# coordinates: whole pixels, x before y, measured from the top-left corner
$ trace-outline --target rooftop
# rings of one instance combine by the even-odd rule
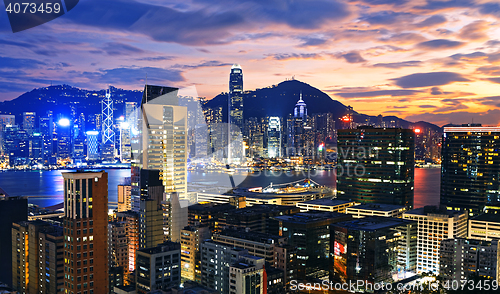
[[[379,229],[388,228],[415,223],[414,221],[404,219],[387,217],[377,216],[369,216],[367,217],[358,219],[354,219],[350,221],[342,222],[334,224],[336,226],[351,229],[362,231],[374,231]]]
[[[294,206],[276,205],[264,204],[260,204],[258,205],[248,206],[244,208],[232,210],[232,211],[228,212],[233,215],[250,215],[266,213],[277,212],[283,212],[291,210],[297,210],[298,212],[298,208]]]
[[[465,213],[461,211],[457,211],[447,210],[446,207],[428,206],[427,206],[415,209],[405,212],[405,214],[418,215],[424,216],[431,215],[440,215],[445,216],[452,217],[456,215],[464,214]]]
[[[351,215],[344,214],[335,212],[324,212],[310,211],[308,212],[304,212],[298,213],[291,215],[286,215],[274,217],[274,219],[290,223],[312,223],[326,220],[330,219],[341,218],[351,217]]]
[[[279,239],[283,239],[285,237],[282,237],[275,235],[264,233],[253,231],[237,230],[231,229],[227,229],[225,230],[224,230],[220,233],[217,235],[223,236],[227,236],[240,239],[263,243],[268,243],[268,244],[273,242],[279,243]]]
[[[177,250],[180,250],[180,243],[179,243],[167,241],[155,247],[152,247],[139,250],[138,251],[148,254],[152,255],[155,254]]]
[[[352,201],[343,200],[324,198],[320,198],[322,199],[317,199],[303,202],[297,203],[300,204],[316,205],[331,206],[335,206],[342,205],[354,202]]]
[[[482,214],[472,218],[471,220],[478,221],[493,222],[500,223],[500,214]]]
[[[209,212],[207,211],[214,212],[225,211],[229,210],[233,210],[236,208],[235,207],[229,204],[218,204],[214,203],[210,202],[212,203],[206,203],[200,204],[200,203],[192,205],[188,207],[188,211]]]
[[[390,211],[402,209],[406,208],[404,206],[388,204],[366,203],[368,204],[363,204],[350,207],[348,208],[351,209],[360,209],[367,210],[386,211]]]

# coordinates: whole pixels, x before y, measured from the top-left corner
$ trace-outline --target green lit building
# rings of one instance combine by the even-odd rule
[[[355,129],[338,130],[338,140],[337,189],[337,198],[343,200],[356,201],[356,202],[400,205],[409,208],[413,208],[414,190],[414,131],[409,129],[393,128],[377,128],[366,126],[361,126]]]
[[[441,190],[441,204],[446,206],[450,210],[461,210],[466,209],[470,215],[476,215],[482,212],[486,205],[490,205],[497,206],[500,199],[500,184],[499,180],[500,174],[500,128],[496,127],[482,127],[479,125],[465,125],[461,127],[444,127],[442,155]]]

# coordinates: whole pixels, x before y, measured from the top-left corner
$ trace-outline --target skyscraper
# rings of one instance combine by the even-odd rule
[[[299,99],[294,109],[293,114],[288,117],[287,124],[288,131],[287,146],[287,156],[304,155],[308,153],[306,149],[313,146],[307,146],[306,133],[307,124],[308,120],[307,111],[307,106],[302,97],[302,93],[300,93]]]
[[[243,129],[243,98],[242,94],[243,90],[243,75],[241,66],[238,64],[233,64],[230,74],[229,87],[229,94],[230,116],[230,123],[235,125],[242,133]]]
[[[24,130],[30,135],[34,132],[36,125],[35,127],[36,121],[36,113],[34,112],[24,112],[23,115],[23,130]]]
[[[43,160],[45,165],[49,165],[55,163],[53,160],[51,160],[53,153],[53,128],[54,130],[53,119],[51,115],[46,117],[40,117],[39,122],[39,131],[43,139]]]
[[[342,200],[350,200],[365,203],[376,203],[401,205],[409,208],[413,207],[414,169],[414,135],[413,130],[405,129],[391,129],[362,126],[355,129],[338,130],[337,197]]]
[[[168,200],[170,193],[177,192],[180,198],[185,198],[187,191],[187,111],[186,107],[178,106],[177,88],[146,85],[144,91],[141,106],[140,130],[137,137],[132,138],[132,205],[132,209],[138,211],[139,199],[141,195],[140,188],[144,186],[140,181],[141,169],[159,170],[159,178],[164,188]]]
[[[5,134],[4,133],[7,125],[15,125],[15,115],[7,115],[1,114],[0,117],[0,155],[3,155],[8,152],[4,150],[4,138]]]
[[[457,210],[466,209],[471,214],[479,214],[487,204],[497,205],[500,200],[500,182],[499,178],[500,170],[500,128],[496,127],[482,127],[478,125],[470,126],[465,125],[462,127],[448,127],[444,128],[442,151],[441,196],[441,204],[452,210]]]
[[[64,179],[64,236],[64,272],[65,276],[64,285],[65,293],[73,294],[80,293],[108,293],[108,241],[107,237],[108,227],[108,175],[105,171],[97,172],[76,171],[62,174]]]
[[[109,88],[106,92],[105,98],[101,101],[103,122],[102,127],[102,159],[105,161],[113,161],[114,157],[115,141],[115,134],[113,128],[114,117],[113,114],[113,101],[111,97],[111,91]]]
[[[97,131],[88,131],[86,132],[87,138],[87,160],[90,161],[94,161],[99,159],[100,158],[99,147],[99,142],[98,138],[99,132]]]
[[[267,142],[267,153],[269,158],[281,157],[281,135],[282,133],[281,128],[281,119],[278,117],[269,117],[268,121]]]

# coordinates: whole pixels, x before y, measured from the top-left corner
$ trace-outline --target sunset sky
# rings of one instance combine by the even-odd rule
[[[232,63],[240,63],[244,73],[244,89],[249,90],[276,84],[292,76],[321,90],[359,112],[372,115],[396,115],[411,121],[425,120],[436,124],[476,122],[496,126],[500,121],[500,1],[454,0],[450,1],[390,0],[331,1],[323,0],[177,0],[80,0],[79,4],[67,14],[53,21],[13,35],[5,11],[0,16],[0,101],[12,99],[33,88],[62,83],[89,89],[101,89],[111,85],[127,89],[143,89],[146,74],[150,84],[183,87],[195,85],[199,96],[210,98],[228,89],[229,71]]]

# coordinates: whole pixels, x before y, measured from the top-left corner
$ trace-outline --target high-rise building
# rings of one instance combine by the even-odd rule
[[[128,256],[129,258],[128,250],[127,227],[127,221],[115,221],[108,223],[108,245],[109,267],[110,269],[120,267],[122,276],[128,276],[128,263],[129,265]],[[123,277],[120,282],[122,285],[123,281]]]
[[[243,129],[243,75],[241,66],[238,64],[234,64],[231,68],[229,83],[229,91],[230,119],[230,123],[235,125],[242,133]]]
[[[133,211],[127,211],[125,212],[118,212],[116,215],[118,221],[126,222],[126,231],[128,247],[128,268],[124,269],[124,273],[130,273],[134,271],[136,267],[135,265],[136,259],[136,253],[139,248],[139,237],[140,233],[139,220],[140,218],[138,213]],[[125,280],[129,283],[134,283],[136,279],[129,276],[125,275]]]
[[[448,209],[457,210],[467,209],[470,214],[476,215],[482,212],[485,205],[490,204],[498,205],[500,201],[500,182],[498,177],[500,172],[500,158],[499,154],[500,144],[500,128],[496,127],[482,127],[478,125],[469,126],[465,125],[462,127],[448,127],[444,128],[442,151],[441,194],[441,204],[446,206]]]
[[[247,250],[208,240],[201,244],[201,260],[202,285],[214,289],[223,294],[230,294],[230,269],[228,265],[238,262],[244,255],[249,255]]]
[[[330,250],[329,238],[330,234],[330,228],[334,223],[351,220],[353,216],[332,212],[305,212],[289,215],[277,216],[272,218],[274,234],[288,238],[288,244],[297,247],[297,275],[298,279],[318,278],[329,276],[327,271],[329,262]]]
[[[0,114],[0,155],[2,155],[6,154],[4,147],[4,132],[6,128],[7,125],[15,125],[15,115],[10,115]]]
[[[140,169],[139,168],[137,172],[132,173],[131,178],[131,207],[133,211],[139,212],[140,208],[140,200],[149,198],[154,199],[160,204],[163,199],[163,195],[164,191],[163,183],[161,179],[161,170]]]
[[[248,255],[244,255],[240,260],[230,265],[229,272],[230,277],[229,282],[229,294],[238,294],[242,293],[247,294],[260,294],[267,293],[267,281],[265,271],[265,262],[264,258]]]
[[[7,125],[4,132],[4,147],[5,152],[9,157],[9,165],[12,167],[21,165],[25,165],[29,164],[29,137],[26,131],[20,130],[18,125]]]
[[[29,153],[30,163],[33,164],[37,163],[38,164],[42,164],[43,162],[43,154],[44,142],[43,138],[39,132],[33,132],[29,138]]]
[[[455,211],[448,211],[443,207],[427,206],[422,208],[414,209],[403,214],[403,218],[418,222],[417,247],[417,265],[416,274],[431,272],[434,274],[439,274],[440,265],[439,262],[439,252],[442,239],[462,238],[467,237],[467,227],[468,217],[465,212]]]
[[[343,282],[358,280],[366,281],[370,283],[391,283],[397,280],[406,278],[405,273],[414,271],[416,263],[417,231],[417,222],[396,218],[372,216],[334,224],[331,226],[330,243],[330,281]]]
[[[269,117],[268,121],[267,140],[267,153],[269,158],[277,158],[281,157],[281,151],[282,147],[281,138],[282,131],[281,127],[282,123],[281,122],[281,118],[277,117]]]
[[[142,249],[137,251],[136,286],[137,294],[145,294],[155,290],[169,290],[169,289],[179,285],[181,281],[181,275],[180,271],[181,263],[180,252],[181,254],[181,248],[179,243],[171,242],[165,242],[154,247]]]
[[[40,117],[39,122],[39,131],[43,139],[43,160],[45,165],[50,165],[56,162],[52,160],[53,154],[53,136],[54,130],[53,119],[51,115],[46,117]]]
[[[23,115],[23,130],[24,130],[30,135],[35,131],[36,127],[36,113],[34,112],[24,112]]]
[[[355,129],[338,130],[337,198],[344,200],[350,200],[363,203],[375,203],[400,205],[413,208],[414,186],[414,130],[402,129],[386,129],[361,126]]]
[[[153,247],[155,247],[160,244],[164,241],[163,222],[163,211],[157,200],[149,198],[147,199],[141,199],[140,204],[140,218],[139,223],[140,227],[139,238],[139,248],[142,249]]]
[[[81,292],[96,293],[108,293],[108,240],[107,236],[108,228],[108,175],[105,171],[98,172],[78,171],[63,173],[64,183],[64,258],[64,272],[65,276],[64,285],[65,293],[74,294]]]
[[[208,227],[199,227],[187,226],[181,230],[181,237],[180,241],[181,245],[181,274],[182,278],[201,283],[201,254],[200,250],[202,242],[211,238],[211,233]]]
[[[86,132],[87,138],[87,160],[90,161],[95,161],[100,159],[99,144],[99,132],[97,131],[88,131]]]
[[[101,102],[102,116],[103,120],[102,127],[102,152],[101,156],[103,161],[114,161],[115,141],[115,134],[113,129],[114,119],[113,105],[113,101],[111,97],[111,89],[107,89],[105,96]]]
[[[302,98],[302,91],[300,97],[294,109],[293,114],[288,117],[287,122],[287,143],[286,156],[303,156],[308,154],[308,149],[313,146],[307,146],[306,133],[306,127],[308,127],[307,105]]]
[[[131,202],[131,191],[130,178],[128,178],[129,182],[127,183],[122,184],[118,185],[118,212],[128,211],[132,209]]]
[[[493,240],[489,241],[463,238],[450,239],[442,240],[439,253],[440,257],[440,269],[439,274],[444,280],[460,282],[466,280],[472,280],[476,278],[483,279],[493,280],[498,282],[500,278],[500,273],[499,252],[500,254],[499,240]]]
[[[185,198],[187,191],[187,108],[179,105],[177,94],[178,89],[174,88],[146,85],[144,91],[140,110],[142,115],[139,120],[140,129],[138,137],[132,138],[132,188],[133,206],[139,202],[136,200],[141,194],[140,187],[143,185],[139,183],[141,169],[155,169],[160,171],[160,177],[164,190],[167,194],[175,192],[179,193],[179,198]]]
[[[27,221],[28,215],[28,200],[24,197],[10,197],[0,192],[0,266],[0,281],[10,284],[13,281],[12,276],[12,256],[13,258],[12,249],[13,242],[12,229],[12,224],[15,222]]]
[[[58,225],[38,220],[37,221],[12,223],[12,263],[13,277],[12,284],[17,293],[41,293],[46,294],[64,292],[64,247],[63,228]]]
[[[58,120],[56,132],[57,136],[52,138],[56,140],[52,142],[56,142],[55,146],[57,147],[57,159],[61,160],[65,160],[70,158],[72,153],[72,138],[71,133],[72,129],[70,120],[66,118],[62,118]]]
[[[180,242],[181,236],[181,231],[184,227],[188,225],[188,211],[189,201],[184,199],[179,199],[179,195],[175,192],[170,194],[170,199],[165,201],[161,201],[161,205],[163,212],[163,232],[164,240],[176,242]]]

